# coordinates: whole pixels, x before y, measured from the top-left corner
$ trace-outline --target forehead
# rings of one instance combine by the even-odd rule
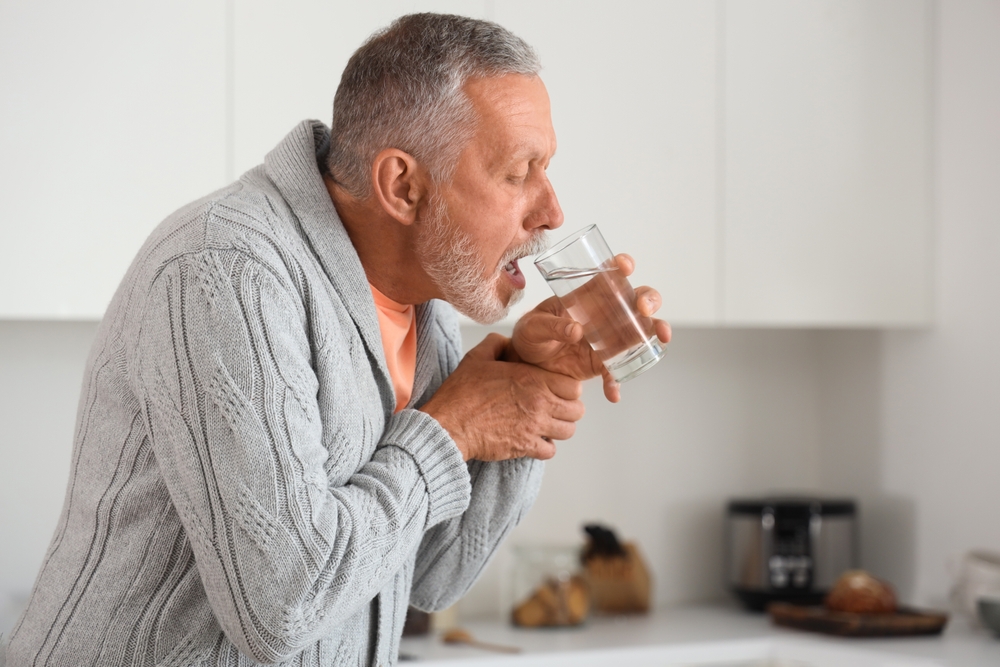
[[[472,79],[465,84],[464,89],[478,116],[476,131],[468,147],[491,163],[511,159],[548,160],[555,153],[556,141],[551,119],[549,97],[540,77],[511,74],[506,76]]]

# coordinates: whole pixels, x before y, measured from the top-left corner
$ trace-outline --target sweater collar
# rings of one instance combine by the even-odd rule
[[[306,120],[297,125],[265,158],[266,172],[298,219],[328,278],[341,296],[364,342],[367,354],[382,377],[378,383],[383,404],[390,416],[394,412],[395,398],[384,352],[374,301],[359,257],[338,215],[324,183],[319,164],[329,147],[329,129],[319,120]],[[413,397],[419,396],[430,383],[429,371],[437,366],[437,348],[431,342],[431,331],[436,314],[431,302],[416,305],[417,329],[417,373]]]
[[[264,158],[266,172],[298,219],[329,280],[344,301],[349,313],[360,333],[368,355],[383,376],[380,388],[388,388],[388,395],[382,395],[382,402],[391,408],[395,402],[381,340],[381,335],[374,303],[360,259],[339,217],[323,181],[318,161],[324,156],[329,144],[329,130],[321,121],[305,120],[298,125]]]

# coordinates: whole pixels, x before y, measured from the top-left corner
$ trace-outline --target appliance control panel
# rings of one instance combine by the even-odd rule
[[[787,556],[775,555],[770,558],[768,563],[769,569],[770,583],[773,588],[780,589],[792,588],[799,589],[808,589],[811,585],[812,559],[808,556]]]
[[[781,590],[807,590],[812,588],[813,580],[813,563],[810,537],[812,517],[805,512],[773,511],[763,514],[762,521],[765,531],[770,532],[772,541],[772,554],[768,560],[768,574],[771,588]]]

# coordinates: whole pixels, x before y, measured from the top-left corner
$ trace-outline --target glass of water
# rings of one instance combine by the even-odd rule
[[[665,348],[656,335],[652,319],[638,315],[634,290],[615,262],[614,256],[596,225],[591,225],[558,243],[535,259],[535,265],[571,317],[582,325],[586,340],[601,359],[615,381],[623,382],[633,378],[650,368],[664,356]]]

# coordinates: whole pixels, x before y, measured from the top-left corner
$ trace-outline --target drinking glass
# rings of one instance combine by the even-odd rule
[[[596,225],[591,225],[560,242],[536,258],[535,265],[571,317],[582,325],[586,340],[601,359],[615,381],[624,382],[635,377],[650,368],[665,355],[665,347],[656,336],[652,319],[638,315],[634,290],[615,262],[614,256]]]

